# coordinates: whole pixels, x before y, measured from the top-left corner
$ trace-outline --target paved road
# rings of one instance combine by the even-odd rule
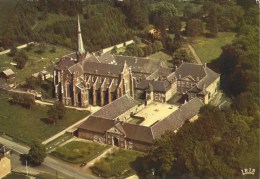
[[[69,176],[76,179],[96,179],[96,177],[89,175],[67,165],[65,163],[55,159],[55,158],[48,156],[47,156],[42,164],[43,165],[50,167],[59,172]],[[29,147],[14,142],[1,137],[0,138],[0,142],[13,150],[21,154],[25,154],[28,153],[29,149]]]

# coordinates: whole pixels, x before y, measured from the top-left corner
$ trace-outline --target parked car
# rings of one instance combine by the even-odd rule
[[[84,167],[86,164],[86,162],[84,162],[80,164],[80,167]]]

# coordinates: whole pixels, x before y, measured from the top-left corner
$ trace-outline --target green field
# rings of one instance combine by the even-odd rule
[[[198,55],[203,63],[208,63],[215,59],[216,59],[221,55],[222,51],[221,47],[225,46],[225,45],[229,44],[235,39],[236,33],[230,32],[220,32],[216,38],[197,37],[193,38],[192,41],[193,41],[192,45]]]
[[[3,132],[8,135],[21,142],[28,143],[35,139],[42,141],[50,137],[60,131],[73,124],[89,114],[89,112],[85,111],[79,111],[72,109],[66,109],[66,115],[64,120],[59,120],[56,125],[50,124],[47,118],[47,111],[50,107],[38,105],[33,106],[32,109],[27,109],[19,105],[11,104],[9,102],[9,98],[6,94],[0,93],[0,99],[1,103],[0,104],[0,133]]]
[[[169,61],[173,58],[171,56],[161,51],[158,52],[149,56],[150,60],[151,59],[159,60],[157,59],[161,60],[164,60],[168,66],[171,66],[171,62]]]
[[[132,168],[134,164],[133,164],[135,160],[139,157],[143,156],[143,153],[135,151],[127,150],[123,150],[121,149],[117,151],[108,155],[107,157],[100,160],[96,163],[94,165],[91,169],[95,174],[99,174],[101,176],[105,178],[116,177],[120,177],[121,178],[132,175],[135,173],[133,168]]]
[[[24,81],[27,77],[29,77],[34,73],[38,72],[44,69],[45,69],[51,73],[52,73],[54,65],[54,63],[58,61],[60,57],[73,52],[65,48],[50,45],[46,45],[45,48],[44,53],[40,54],[36,52],[42,47],[39,45],[35,45],[29,52],[25,49],[22,50],[27,55],[29,59],[26,64],[24,68],[25,69],[20,70],[18,69],[14,66],[9,63],[14,62],[12,57],[8,56],[7,54],[3,55],[0,55],[0,71],[2,71],[8,68],[10,68],[16,73],[16,77],[14,80],[14,82],[20,83]],[[54,47],[56,48],[56,52],[50,52],[50,50]]]
[[[106,145],[102,145],[95,143],[89,143],[77,141],[73,141],[69,143],[68,143],[52,152],[51,154],[54,156],[63,160],[70,163],[79,164],[87,161],[91,159],[95,156],[101,154],[107,147]]]

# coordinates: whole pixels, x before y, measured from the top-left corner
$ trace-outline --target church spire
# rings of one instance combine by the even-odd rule
[[[78,15],[78,40],[77,49],[78,47],[77,52],[77,54],[78,60],[82,60],[80,59],[84,58],[85,54],[85,50],[84,49],[82,37],[81,32],[80,22],[79,17],[79,13]]]

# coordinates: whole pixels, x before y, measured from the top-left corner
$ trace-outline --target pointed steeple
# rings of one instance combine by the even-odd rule
[[[79,14],[78,17],[78,40],[77,49],[78,47],[77,51],[77,55],[78,61],[85,57],[85,52],[84,48],[83,43],[81,32],[80,22],[79,18]]]

